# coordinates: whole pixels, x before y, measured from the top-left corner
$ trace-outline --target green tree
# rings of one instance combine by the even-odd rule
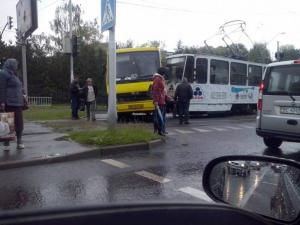
[[[270,63],[271,61],[270,51],[267,49],[266,44],[262,43],[255,43],[253,47],[253,48],[250,49],[249,54],[249,61],[257,62],[258,63]]]
[[[99,42],[103,37],[99,29],[99,25],[96,19],[92,21],[83,21],[82,16],[83,12],[80,5],[76,4],[72,4],[72,21],[73,33],[82,38],[85,43],[92,43]],[[66,2],[62,5],[57,7],[55,11],[55,18],[50,24],[51,30],[55,33],[51,38],[55,43],[58,48],[62,48],[62,42],[64,38],[69,31],[69,6]]]
[[[65,4],[57,8],[54,20],[51,24],[54,35],[39,34],[31,36],[26,46],[27,50],[28,87],[30,96],[51,96],[54,102],[69,102],[69,86],[70,80],[69,57],[60,51],[62,44],[62,39],[66,31],[68,31],[68,5]],[[105,86],[106,50],[107,50],[104,44],[100,42],[102,37],[99,31],[99,27],[96,20],[90,21],[83,21],[81,18],[82,11],[79,5],[73,5],[73,18],[74,32],[84,40],[80,47],[80,54],[75,59],[74,65],[75,73],[79,74],[83,84],[86,77],[92,77],[99,89],[102,101],[105,101],[106,90]],[[13,46],[0,41],[0,59],[4,57],[7,58],[12,57],[17,59],[20,63],[21,69],[21,46],[17,43]]]
[[[164,41],[156,40],[152,40],[154,41],[149,41],[140,45],[136,46],[139,47],[153,47],[163,49],[165,49],[166,45],[165,47],[165,43]]]
[[[184,48],[182,40],[178,40],[176,47],[174,50],[176,55],[177,54],[178,54],[183,52],[183,48]]]
[[[231,50],[227,47],[222,46],[218,46],[218,47],[212,49],[214,55],[220,56],[227,57],[231,56],[232,54]]]
[[[118,42],[116,47],[117,49],[124,48],[133,48],[134,46],[134,44],[132,40],[128,40],[125,42]]]
[[[299,59],[300,57],[300,50],[298,49],[294,49],[296,48],[292,45],[284,45],[280,47],[280,52],[284,53],[283,54],[283,58],[281,59],[282,61],[287,60],[292,60]]]

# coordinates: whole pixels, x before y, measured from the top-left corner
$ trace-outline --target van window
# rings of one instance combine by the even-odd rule
[[[194,82],[194,57],[192,56],[188,56],[187,59],[186,63],[185,68],[184,76],[189,80],[187,81],[191,83]]]
[[[205,58],[197,58],[196,63],[196,79],[197,83],[203,83],[201,84],[207,83],[207,72],[208,60]]]
[[[261,84],[262,78],[262,68],[261,66],[253,65],[249,65],[248,68],[248,85],[251,86],[259,86],[260,82]]]
[[[210,63],[210,83],[213,84],[228,84],[229,80],[229,64],[227,61],[217,60],[212,59]]]
[[[247,66],[246,64],[238,63],[233,63],[235,62],[231,63],[230,84],[231,83],[233,85],[246,85],[247,79]]]
[[[300,65],[285,65],[283,66],[278,66],[269,68],[266,74],[265,81],[265,87],[264,94],[275,95],[286,95],[290,94],[295,95],[300,95]]]

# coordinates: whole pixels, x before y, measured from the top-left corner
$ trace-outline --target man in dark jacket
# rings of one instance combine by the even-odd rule
[[[74,120],[78,120],[79,118],[78,114],[79,106],[79,96],[80,92],[79,79],[77,75],[75,75],[74,79],[71,84],[70,87],[71,106],[72,110],[72,119]]]
[[[179,121],[181,125],[184,121],[186,123],[184,124],[189,124],[189,109],[190,101],[193,97],[193,91],[191,86],[188,82],[186,78],[184,77],[182,81],[177,87],[175,92],[174,99],[177,103],[179,114]]]

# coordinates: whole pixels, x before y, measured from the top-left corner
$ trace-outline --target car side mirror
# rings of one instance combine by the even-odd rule
[[[211,161],[205,168],[203,176],[203,186],[205,191],[213,200],[227,204],[250,211],[254,212],[273,219],[291,222],[295,220],[299,217],[300,209],[300,164],[295,161],[271,157],[259,156],[225,156]]]

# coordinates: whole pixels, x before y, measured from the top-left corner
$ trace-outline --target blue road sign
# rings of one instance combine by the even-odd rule
[[[112,28],[115,26],[116,16],[116,0],[101,0],[101,31],[103,32]]]

